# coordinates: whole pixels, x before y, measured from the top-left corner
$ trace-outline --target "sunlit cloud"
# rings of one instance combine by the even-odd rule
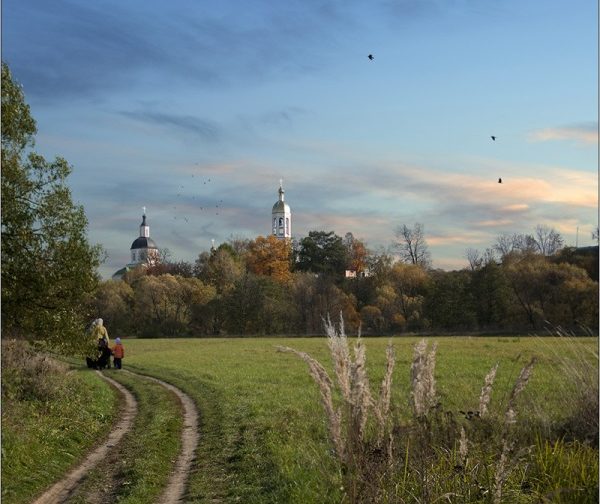
[[[521,203],[514,203],[516,204],[511,204],[504,207],[501,209],[507,212],[521,212],[529,209],[531,207],[527,204]]]
[[[481,227],[503,227],[511,225],[515,222],[514,221],[509,219],[499,219],[495,220],[489,220],[479,221],[474,224],[478,226]]]
[[[598,122],[590,122],[590,123],[568,126],[552,128],[546,128],[534,131],[529,134],[529,140],[533,142],[560,141],[571,140],[584,145],[598,145]]]

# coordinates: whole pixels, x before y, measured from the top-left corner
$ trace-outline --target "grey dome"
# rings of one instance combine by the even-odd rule
[[[138,237],[132,244],[130,248],[131,250],[138,249],[148,248],[151,249],[158,249],[157,245],[156,244],[151,238],[147,237]]]
[[[289,205],[280,200],[273,205],[272,213],[278,212],[282,212],[289,211]]]

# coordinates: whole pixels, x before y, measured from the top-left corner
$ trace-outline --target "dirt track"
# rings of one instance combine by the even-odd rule
[[[65,502],[68,498],[75,490],[88,473],[96,467],[107,455],[112,448],[116,446],[124,435],[130,430],[137,413],[137,402],[131,393],[124,387],[113,379],[109,378],[98,371],[95,371],[105,380],[115,387],[123,397],[124,405],[121,419],[110,433],[106,441],[89,454],[83,462],[73,469],[61,480],[56,483],[37,499],[32,504],[53,504]]]
[[[117,389],[122,396],[124,405],[121,411],[121,418],[104,442],[90,453],[78,466],[73,469],[61,480],[56,483],[33,502],[33,504],[54,504],[66,502],[77,490],[87,475],[102,461],[111,456],[111,451],[118,450],[118,444],[126,433],[131,430],[138,409],[136,400],[130,392],[122,385],[100,372],[96,371],[101,377]],[[198,413],[192,400],[179,389],[161,380],[145,375],[124,371],[148,380],[156,382],[176,394],[182,404],[184,419],[181,437],[182,441],[182,448],[165,489],[157,501],[161,504],[174,504],[184,502],[185,489],[189,474],[194,458],[194,454],[199,438],[197,429],[198,425]]]
[[[162,504],[173,504],[183,502],[187,480],[194,458],[194,452],[198,443],[199,438],[198,431],[198,412],[191,398],[174,386],[156,378],[145,375],[138,375],[158,383],[175,393],[182,402],[184,418],[182,434],[182,446],[181,451],[168,482],[167,486],[158,501]]]

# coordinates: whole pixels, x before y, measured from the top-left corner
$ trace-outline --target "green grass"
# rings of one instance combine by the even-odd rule
[[[340,486],[341,478],[327,442],[327,431],[317,389],[307,372],[305,364],[293,356],[275,352],[276,345],[284,345],[308,352],[332,370],[325,339],[153,339],[124,341],[128,352],[124,366],[160,377],[180,387],[193,397],[201,411],[201,440],[197,455],[197,470],[191,477],[190,502],[209,502],[213,499],[229,502],[339,502],[343,495]],[[445,410],[476,409],[484,376],[496,362],[500,362],[490,408],[501,409],[521,368],[533,355],[539,358],[532,379],[520,399],[518,413],[522,416],[534,416],[542,423],[559,422],[568,415],[568,388],[557,367],[557,356],[568,352],[570,342],[556,338],[428,338],[439,342],[436,372],[438,391]],[[399,416],[409,415],[409,372],[415,338],[395,338],[397,362],[394,374],[394,403],[400,406]],[[377,390],[384,371],[386,339],[366,339],[369,376],[373,390]],[[577,342],[591,349],[597,348],[597,339],[582,339]]]
[[[115,396],[112,390],[95,374],[86,369],[72,371],[63,376],[51,375],[56,391],[50,399],[36,398],[17,399],[7,398],[3,399],[2,418],[2,502],[7,504],[31,502],[35,496],[61,477],[102,437],[112,424],[116,410]]]
[[[86,481],[70,501],[74,504],[88,502],[89,494],[108,488],[113,484],[117,487],[112,493],[110,501],[126,504],[146,504],[156,500],[166,485],[173,464],[179,453],[181,442],[180,438],[183,422],[180,403],[175,395],[159,384],[121,371],[111,370],[104,372],[131,390],[138,402],[138,413],[132,429],[123,439],[121,443]]]

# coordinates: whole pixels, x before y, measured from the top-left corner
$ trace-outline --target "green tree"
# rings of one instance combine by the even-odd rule
[[[94,293],[91,303],[94,318],[102,318],[111,338],[118,336],[129,335],[133,333],[131,311],[132,313],[134,291],[128,283],[120,280],[108,280],[100,284]]]
[[[470,289],[474,306],[477,314],[477,318],[480,328],[493,329],[498,329],[506,326],[507,322],[508,308],[510,303],[511,293],[503,268],[494,261],[490,260],[484,265],[471,272],[471,278]]]
[[[434,328],[446,330],[476,330],[476,315],[471,294],[470,283],[470,272],[466,270],[445,272],[437,269],[432,275],[432,280],[425,307],[425,313]]]
[[[234,283],[242,274],[242,268],[240,261],[232,247],[228,244],[222,244],[216,249],[212,248],[210,252],[202,252],[199,256],[195,263],[194,270],[195,276],[205,282],[215,286],[219,295],[223,294],[233,287]]]
[[[187,278],[167,274],[158,276],[147,275],[140,278],[134,285],[134,314],[136,325],[144,336],[177,336],[189,334],[190,325],[198,308],[207,304],[216,296],[214,287],[205,285],[201,280],[194,278]]]
[[[100,246],[91,246],[86,237],[87,220],[82,206],[74,204],[66,181],[73,168],[62,157],[50,162],[33,151],[36,124],[25,101],[22,89],[14,80],[7,65],[2,62],[2,150],[1,154],[2,270],[2,336],[19,336],[71,351],[81,348],[85,342],[84,331],[89,315],[83,308],[82,299],[96,288],[99,280],[97,269],[101,261],[102,252]]]
[[[300,271],[307,271],[332,277],[336,279],[341,279],[344,277],[347,261],[346,250],[341,237],[337,236],[333,231],[328,232],[322,231],[310,231],[308,236],[302,239],[300,243],[300,249],[298,255],[297,269]]]

